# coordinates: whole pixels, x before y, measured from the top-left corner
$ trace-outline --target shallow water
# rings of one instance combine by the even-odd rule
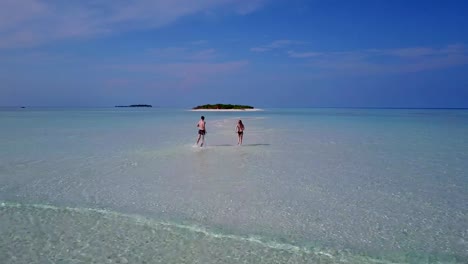
[[[468,256],[468,110],[343,109],[270,109],[262,112],[204,113],[207,123],[206,148],[194,147],[197,131],[195,127],[201,113],[175,109],[1,109],[0,114],[0,198],[0,258],[8,263],[86,262],[171,263],[340,263],[464,263]],[[240,117],[246,126],[244,146],[236,146],[235,124]]]

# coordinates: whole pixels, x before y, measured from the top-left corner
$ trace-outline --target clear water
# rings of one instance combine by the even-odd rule
[[[260,112],[192,112],[181,109],[31,109],[0,109],[0,263],[456,263],[468,263],[468,110],[343,109],[270,109]],[[196,124],[201,114],[205,115],[207,123],[206,148],[194,147],[197,131]],[[243,146],[237,147],[236,122],[241,117],[246,127]]]

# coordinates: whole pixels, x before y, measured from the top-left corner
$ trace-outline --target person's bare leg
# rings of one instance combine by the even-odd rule
[[[201,136],[199,133],[196,144],[197,146],[201,138]]]
[[[242,146],[243,140],[243,134],[241,134],[240,137],[240,143]]]
[[[239,145],[241,141],[241,137],[239,133],[238,136],[238,141],[237,145]]]
[[[203,146],[205,142],[204,135],[201,135],[202,140],[200,141],[202,142],[200,146],[203,147]]]

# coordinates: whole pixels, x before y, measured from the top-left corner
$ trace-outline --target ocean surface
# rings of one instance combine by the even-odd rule
[[[468,110],[394,109],[268,109],[256,112],[194,112],[183,109],[141,108],[63,109],[29,108],[1,108],[0,113],[0,263],[320,263],[468,263]],[[206,147],[195,147],[199,115],[205,115],[207,124]],[[244,145],[237,147],[236,121],[241,118],[245,126]]]

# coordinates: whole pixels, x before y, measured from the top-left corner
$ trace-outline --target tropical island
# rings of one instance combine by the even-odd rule
[[[223,104],[205,104],[207,105],[202,105],[191,108],[194,110],[246,110],[248,109],[251,110],[255,108],[253,106],[243,105]]]
[[[134,104],[136,105],[121,106],[114,106],[117,107],[152,107],[152,105],[144,104]]]

